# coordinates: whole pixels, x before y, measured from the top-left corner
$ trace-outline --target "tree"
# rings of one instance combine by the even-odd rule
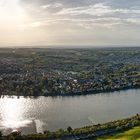
[[[73,129],[72,129],[70,125],[67,129],[68,132],[71,133]]]
[[[0,137],[2,137],[2,132],[0,130]]]

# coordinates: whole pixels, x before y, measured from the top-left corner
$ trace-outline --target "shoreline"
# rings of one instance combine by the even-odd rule
[[[92,138],[95,139],[99,138],[103,136],[106,136],[115,134],[129,130],[134,128],[135,127],[140,126],[140,115],[138,114],[136,114],[136,115],[129,118],[121,119],[122,120],[117,120],[101,124],[91,125],[79,128],[73,129],[69,126],[67,129],[67,130],[60,129],[54,132],[48,131],[49,130],[44,131],[44,133],[33,134],[25,135],[21,135],[21,132],[16,131],[6,136],[1,136],[0,138],[2,138],[5,140],[10,140],[7,138],[13,138],[13,140],[50,140],[56,140],[54,139],[63,140],[83,140]]]
[[[46,95],[41,95],[43,94],[35,96],[31,96],[27,95],[28,96],[23,95],[11,94],[9,95],[8,93],[4,94],[1,94],[0,97],[3,96],[9,96],[10,98],[10,96],[25,97],[42,97],[40,96],[47,97],[68,97],[72,96],[70,97],[79,96],[85,96],[95,94],[101,94],[115,92],[125,91],[133,89],[140,89],[140,84],[139,86],[125,87],[113,89],[101,90],[95,90],[97,91],[94,90],[81,92],[75,93],[62,93],[64,94],[58,93],[54,94],[50,93]]]

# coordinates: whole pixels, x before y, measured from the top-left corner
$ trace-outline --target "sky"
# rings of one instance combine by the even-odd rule
[[[0,47],[13,46],[140,46],[140,0],[0,0]]]

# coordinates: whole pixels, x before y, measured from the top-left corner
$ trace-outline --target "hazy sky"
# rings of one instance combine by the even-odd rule
[[[125,45],[123,46],[132,45],[140,46],[140,0],[0,0],[0,46],[9,46],[36,45],[90,45],[95,46],[97,45],[101,46],[108,45]]]

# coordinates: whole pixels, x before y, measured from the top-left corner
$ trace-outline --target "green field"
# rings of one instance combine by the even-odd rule
[[[99,140],[140,140],[140,127],[136,127],[128,131],[123,132],[125,133],[121,133],[111,136],[104,137],[102,138],[97,139]]]

